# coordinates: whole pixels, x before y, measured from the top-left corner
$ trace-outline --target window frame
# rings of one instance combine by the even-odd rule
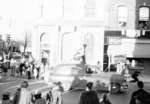
[[[138,22],[137,20],[139,29],[142,29],[147,30],[148,28],[148,24],[150,21],[150,6],[142,6],[144,5],[138,7]],[[149,20],[148,21],[144,21],[140,20],[140,8],[144,8],[143,7],[149,8]]]
[[[119,5],[117,6],[117,21],[119,25],[121,24],[122,26],[126,26],[127,23],[128,21],[128,17],[129,17],[129,9],[128,9],[128,6],[125,5]],[[119,14],[121,13],[119,12],[120,10],[119,8],[126,8],[126,11],[127,13],[126,13],[126,16],[120,16]],[[120,21],[121,19],[120,18],[123,18],[124,20]],[[122,24],[121,23],[122,23]]]
[[[149,14],[148,21],[144,21],[146,22],[150,21],[150,7],[148,6],[140,6],[138,9],[139,16],[138,14],[139,18],[138,21],[143,21],[145,20],[140,20],[140,9],[145,8],[149,9]]]

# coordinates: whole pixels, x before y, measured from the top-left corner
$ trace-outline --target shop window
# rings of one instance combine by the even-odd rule
[[[126,26],[128,17],[128,8],[125,6],[118,6],[118,24],[122,27]]]
[[[147,29],[147,25],[149,20],[149,7],[140,7],[139,10],[139,27],[143,29]]]

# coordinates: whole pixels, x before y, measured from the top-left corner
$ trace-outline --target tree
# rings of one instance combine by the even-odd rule
[[[30,46],[31,38],[31,33],[30,32],[26,32],[25,34],[24,47],[24,51],[22,52],[26,53],[27,48]]]

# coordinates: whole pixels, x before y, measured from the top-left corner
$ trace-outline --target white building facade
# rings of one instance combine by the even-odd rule
[[[103,2],[99,0],[56,0],[52,2],[52,0],[45,0],[42,5],[42,15],[43,17],[36,22],[32,30],[32,49],[33,57],[38,60],[41,60],[42,57],[47,57],[48,61],[51,66],[54,66],[61,63],[68,62],[69,62],[74,59],[74,55],[80,51],[83,51],[80,53],[85,54],[86,58],[86,62],[89,64],[97,64],[97,61],[100,61],[101,65],[103,65],[103,58],[104,30],[104,26],[107,15],[105,11],[106,11],[105,4],[107,4],[107,0],[103,1]]]

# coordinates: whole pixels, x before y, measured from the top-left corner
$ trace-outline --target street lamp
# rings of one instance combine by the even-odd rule
[[[86,53],[86,51],[87,44],[85,44],[84,42],[83,46],[84,50],[84,57]]]
[[[83,65],[84,64],[86,64],[86,50],[87,44],[84,43],[83,45],[84,51],[82,58]]]
[[[43,17],[44,7],[44,0],[40,0],[40,16]]]

